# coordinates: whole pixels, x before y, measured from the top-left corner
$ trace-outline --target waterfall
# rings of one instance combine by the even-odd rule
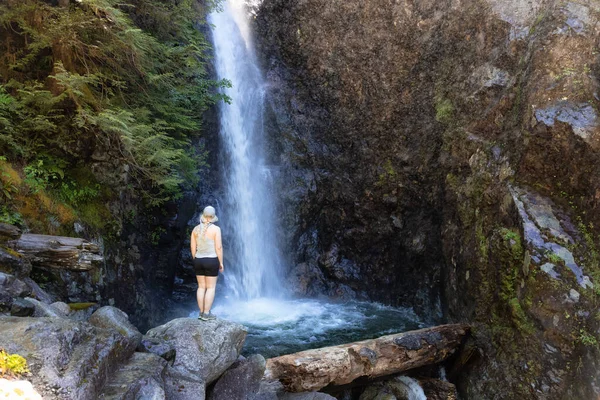
[[[405,385],[407,392],[408,400],[425,400],[427,399],[422,388],[416,380],[410,377],[406,376],[395,377],[395,380]]]
[[[224,234],[224,249],[226,253],[225,280],[228,287],[236,298],[251,299],[280,295],[282,290],[279,277],[281,262],[276,236],[274,193],[272,189],[271,170],[264,159],[264,129],[263,125],[264,103],[264,84],[254,51],[246,6],[243,0],[228,0],[223,3],[222,11],[209,14],[209,21],[214,27],[212,36],[215,55],[215,65],[219,79],[228,79],[233,86],[224,91],[231,99],[231,103],[222,105],[220,111],[220,131],[223,147],[225,196],[220,216]]]

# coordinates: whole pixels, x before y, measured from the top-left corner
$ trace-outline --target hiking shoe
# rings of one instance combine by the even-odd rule
[[[199,320],[206,321],[207,319],[206,314],[204,313],[200,313],[198,317]]]
[[[203,314],[204,319],[207,320],[215,320],[217,317],[211,313],[210,312],[207,314]]]

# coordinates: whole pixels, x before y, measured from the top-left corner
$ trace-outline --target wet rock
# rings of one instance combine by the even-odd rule
[[[106,306],[99,309],[92,314],[88,321],[91,324],[97,327],[117,332],[125,337],[127,341],[127,351],[132,353],[138,346],[142,339],[142,334],[129,321],[127,314],[115,307],[110,306]]]
[[[94,400],[98,398],[98,390],[104,383],[108,372],[116,370],[117,366],[132,354],[125,349],[127,344],[124,337],[110,331],[96,328],[88,324],[62,318],[0,317],[0,347],[11,353],[19,354],[25,358],[32,373],[32,381],[36,387],[53,387],[55,396],[59,398]]]
[[[101,393],[101,398],[114,400],[129,399],[143,399],[154,400],[165,399],[164,384],[164,375],[166,370],[167,364],[165,360],[154,354],[148,353],[134,353],[132,357],[113,374],[110,375]]]
[[[147,352],[155,354],[161,357],[167,361],[173,363],[176,357],[176,352],[175,347],[171,344],[167,343],[167,341],[159,338],[155,338],[144,336],[141,341],[136,350],[136,351],[141,352]]]
[[[252,399],[255,394],[259,391],[261,378],[263,377],[266,366],[266,360],[260,355],[253,355],[246,359],[236,361],[217,381],[214,387],[208,396],[208,400],[243,400]]]
[[[30,302],[24,299],[18,298],[13,301],[11,306],[10,311],[11,316],[24,317],[33,316],[35,311],[35,306]]]
[[[175,372],[180,378],[191,377],[210,383],[217,379],[239,356],[247,332],[243,326],[223,320],[203,321],[187,318],[179,318],[148,331],[146,337],[162,339],[174,347],[177,353],[175,361],[170,371],[171,375]],[[194,383],[194,378],[189,380]]]

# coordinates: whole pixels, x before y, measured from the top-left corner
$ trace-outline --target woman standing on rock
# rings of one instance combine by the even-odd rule
[[[195,271],[198,283],[197,298],[200,311],[199,319],[206,320],[212,320],[216,317],[209,312],[214,300],[217,280],[219,271],[224,271],[223,260],[223,253],[220,228],[213,224],[218,221],[215,210],[212,206],[208,206],[204,209],[200,219],[200,224],[193,229],[191,236],[191,252],[194,262]]]

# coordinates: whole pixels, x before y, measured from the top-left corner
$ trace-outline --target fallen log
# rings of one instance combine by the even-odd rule
[[[314,349],[268,359],[265,375],[266,380],[279,380],[288,392],[316,391],[329,385],[342,385],[347,384],[360,377],[372,378],[394,374],[419,367],[441,362],[455,351],[469,330],[467,325],[446,325],[384,336],[379,338],[324,348]]]
[[[23,234],[11,244],[14,249],[28,258],[33,266],[47,267],[61,269],[66,269],[74,271],[87,271],[92,269],[104,261],[99,246],[80,238],[44,235],[32,234]]]

